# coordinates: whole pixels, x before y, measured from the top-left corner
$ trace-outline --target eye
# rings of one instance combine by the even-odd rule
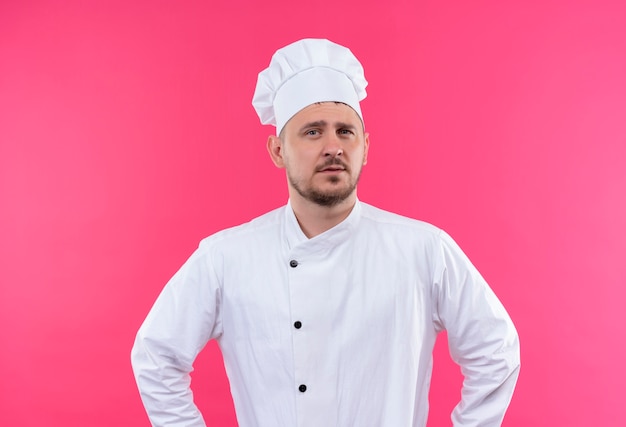
[[[315,129],[312,129],[305,131],[305,135],[310,136],[316,136],[320,134],[319,130]]]
[[[348,129],[339,129],[337,132],[338,134],[343,135],[352,135],[355,133],[352,130]]]

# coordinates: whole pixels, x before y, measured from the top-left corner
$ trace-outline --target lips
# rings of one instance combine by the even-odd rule
[[[321,172],[325,172],[329,171],[332,172],[337,171],[341,171],[345,170],[345,168],[338,166],[330,166],[321,169]]]
[[[318,173],[319,172],[338,172],[347,170],[347,167],[342,163],[335,161],[329,164],[325,164],[317,168]]]

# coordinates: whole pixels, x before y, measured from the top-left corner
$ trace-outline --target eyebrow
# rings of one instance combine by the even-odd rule
[[[328,122],[324,120],[320,120],[318,121],[308,122],[300,128],[301,133],[304,129],[314,128],[324,128],[328,126]],[[334,124],[335,128],[340,129],[347,129],[354,130],[357,128],[353,125],[348,123],[340,122],[335,122]]]

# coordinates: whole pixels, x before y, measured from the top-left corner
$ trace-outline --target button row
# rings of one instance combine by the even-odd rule
[[[290,260],[289,265],[291,266],[290,267],[294,268],[298,266],[298,261],[296,260]],[[307,388],[305,384],[301,384],[298,388],[299,391],[303,393],[306,392]],[[302,322],[300,321],[296,321],[295,323],[294,321],[294,327],[299,330],[302,326]]]

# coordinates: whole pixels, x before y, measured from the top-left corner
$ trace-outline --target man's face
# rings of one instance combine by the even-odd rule
[[[290,198],[299,197],[323,206],[333,206],[351,197],[355,197],[355,189],[363,166],[366,162],[370,136],[364,132],[362,123],[356,112],[345,104],[333,102],[324,102],[310,105],[294,115],[284,127],[280,137],[271,137],[268,143],[268,148],[275,164],[286,169],[289,186]]]

